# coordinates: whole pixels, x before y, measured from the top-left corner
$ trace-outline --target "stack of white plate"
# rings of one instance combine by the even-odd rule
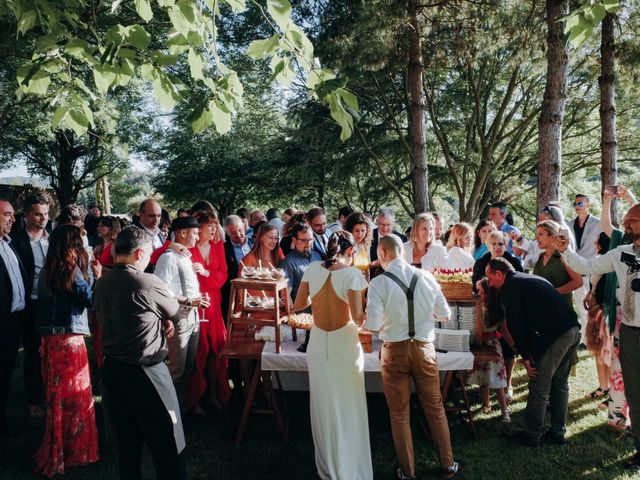
[[[470,343],[475,344],[478,339],[476,337],[476,306],[458,306],[458,328],[461,330],[470,330]]]
[[[435,345],[438,349],[447,351],[458,352],[469,352],[469,330],[434,329],[435,335]]]

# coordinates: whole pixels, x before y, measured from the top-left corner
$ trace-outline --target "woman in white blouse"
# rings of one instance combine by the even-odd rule
[[[473,228],[470,224],[462,222],[455,224],[452,228],[447,242],[448,254],[448,258],[441,268],[452,269],[460,269],[464,270],[473,268],[475,261],[473,257],[473,245],[474,233]]]
[[[442,246],[435,243],[435,218],[429,213],[417,214],[412,225],[409,241],[404,244],[404,257],[407,262],[414,266],[432,271],[446,261],[447,255],[446,249]]]

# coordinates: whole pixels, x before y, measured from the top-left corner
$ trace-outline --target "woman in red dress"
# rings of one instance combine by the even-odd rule
[[[114,216],[101,216],[98,221],[97,230],[100,237],[104,243],[96,246],[93,251],[94,259],[100,262],[103,267],[111,268],[114,264],[114,260],[111,252],[114,241],[121,229],[121,225],[119,219]]]
[[[38,313],[36,329],[42,336],[41,350],[42,372],[46,395],[46,418],[43,442],[35,456],[37,472],[49,477],[64,473],[66,467],[85,465],[99,460],[98,438],[87,354],[84,339],[89,330],[85,309],[92,308],[92,289],[89,283],[88,268],[88,256],[83,246],[80,228],[72,225],[63,225],[55,229],[50,236],[50,244],[38,287]],[[101,270],[100,265],[94,265],[94,278],[100,277]]]
[[[114,259],[112,255],[112,249],[114,241],[121,229],[121,225],[119,219],[114,216],[101,216],[98,222],[97,231],[104,243],[96,246],[93,250],[93,258],[92,263],[98,262],[104,268],[112,268],[114,265]],[[94,354],[97,367],[101,369],[103,361],[101,337],[102,333],[95,316],[95,312],[91,311],[89,319],[93,340],[94,348]]]
[[[213,212],[200,211],[193,214],[200,224],[198,244],[190,250],[191,259],[198,277],[201,293],[210,295],[210,306],[201,313],[204,320],[200,324],[200,334],[196,360],[196,367],[190,381],[189,408],[196,410],[201,408],[199,404],[208,388],[207,400],[217,411],[228,405],[231,395],[228,377],[227,362],[218,357],[226,341],[226,329],[221,310],[221,296],[220,289],[226,281],[227,273],[223,240],[217,217]]]

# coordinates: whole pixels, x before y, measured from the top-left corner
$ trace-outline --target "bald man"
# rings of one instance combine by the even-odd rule
[[[623,220],[624,238],[632,244],[620,246],[599,257],[587,259],[568,248],[568,241],[564,238],[558,237],[556,246],[570,268],[583,275],[615,273],[618,280],[622,302],[622,323],[620,329],[620,359],[625,387],[625,393],[629,408],[632,425],[640,426],[640,204],[636,204],[626,212]],[[640,470],[640,434],[634,437],[636,452],[625,464],[626,469]]]
[[[154,250],[163,246],[165,239],[159,229],[162,213],[162,209],[160,205],[156,200],[150,198],[145,200],[140,204],[139,213],[139,220],[133,224],[147,231],[153,237],[153,248]]]
[[[392,435],[400,467],[395,474],[399,479],[415,479],[415,464],[409,414],[410,378],[413,378],[420,403],[429,424],[431,435],[437,451],[444,478],[454,478],[459,468],[453,457],[447,420],[441,397],[438,366],[434,344],[434,317],[441,321],[449,319],[451,312],[438,284],[432,274],[425,270],[416,269],[404,260],[402,240],[397,236],[391,233],[379,239],[377,254],[384,272],[371,281],[368,294],[366,328],[373,331],[380,331],[380,337],[384,342],[381,351],[381,370],[385,396],[390,412]]]

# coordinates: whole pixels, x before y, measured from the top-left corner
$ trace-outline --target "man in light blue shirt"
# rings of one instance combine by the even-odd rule
[[[519,230],[515,227],[509,224],[506,219],[508,213],[508,209],[506,204],[502,202],[494,202],[489,209],[489,217],[500,231],[506,233],[509,239],[507,250],[511,253],[513,253],[513,240],[519,240],[522,236]]]

